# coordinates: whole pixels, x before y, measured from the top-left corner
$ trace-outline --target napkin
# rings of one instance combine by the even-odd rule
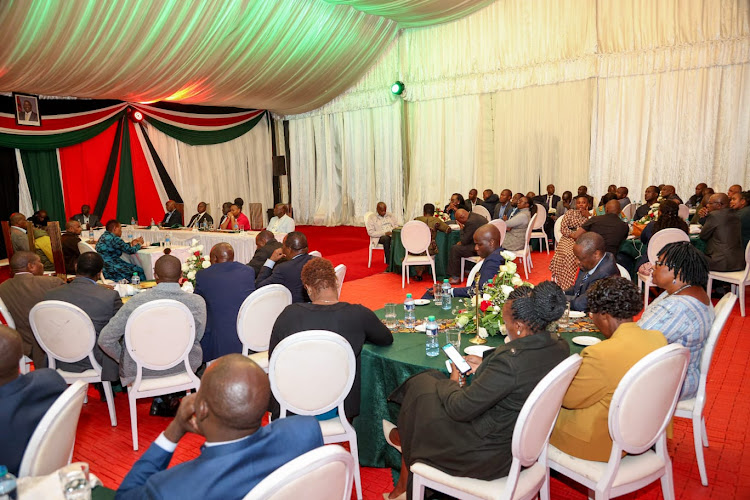
[[[65,500],[63,489],[59,476],[59,472],[63,471],[75,466],[75,464],[70,464],[46,476],[24,477],[17,479],[17,490],[18,498],[22,498],[25,500]],[[89,473],[89,482],[92,489],[103,484],[100,479],[92,473]]]
[[[128,284],[121,284],[117,283],[114,288],[119,293],[121,297],[131,296],[135,294],[135,289],[132,285]]]
[[[689,234],[698,234],[701,232],[702,226],[695,224],[689,226]]]

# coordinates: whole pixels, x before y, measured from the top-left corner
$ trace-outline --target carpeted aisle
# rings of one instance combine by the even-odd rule
[[[347,268],[345,281],[357,280],[383,272],[386,267],[382,250],[373,250],[372,268],[367,268],[369,238],[364,227],[343,226],[333,227],[311,226],[297,226],[296,230],[303,232],[308,240],[308,247],[310,251],[318,250],[323,257],[329,259],[334,265],[345,264]]]

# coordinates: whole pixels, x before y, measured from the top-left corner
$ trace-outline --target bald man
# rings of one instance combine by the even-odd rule
[[[731,186],[730,186],[727,192],[727,195],[730,200],[734,195],[742,192],[742,188],[740,185],[736,184]]]
[[[291,291],[293,303],[304,302],[311,302],[301,280],[302,267],[313,257],[308,254],[308,245],[306,237],[303,233],[295,231],[287,234],[281,248],[276,249],[262,267],[260,275],[256,279],[256,289],[272,284],[282,284]]]
[[[18,251],[10,259],[11,272],[14,278],[7,280],[0,284],[0,299],[2,299],[15,323],[17,329],[23,340],[23,354],[31,358],[37,368],[47,367],[46,355],[39,345],[34,336],[29,323],[29,312],[38,302],[42,301],[46,292],[54,288],[65,285],[63,281],[57,277],[43,276],[44,268],[38,255],[27,251]]]
[[[293,218],[288,215],[288,205],[281,203],[277,203],[274,208],[274,215],[269,222],[267,229],[274,233],[288,233],[295,230],[295,222]]]
[[[383,202],[379,202],[376,207],[376,213],[371,215],[365,219],[365,225],[368,235],[371,239],[371,242],[376,242],[384,247],[386,263],[390,263],[390,251],[392,232],[398,225],[396,218],[392,213],[387,212],[387,205]]]
[[[579,272],[573,287],[565,290],[565,294],[572,310],[588,312],[586,290],[596,281],[607,277],[620,275],[613,253],[607,252],[604,239],[601,235],[595,232],[587,232],[577,238],[573,248],[573,252],[579,262]],[[616,200],[611,200],[618,204]]]
[[[703,190],[708,187],[706,183],[700,182],[702,183],[697,184],[695,190],[695,194],[691,196],[685,204],[689,207],[694,208],[698,206],[702,200],[703,196]]]
[[[570,236],[575,239],[586,232],[594,232],[600,234],[604,239],[606,248],[606,252],[616,255],[622,242],[627,238],[629,231],[628,224],[622,221],[619,216],[621,209],[619,201],[615,199],[607,202],[605,206],[605,214],[603,215],[590,218]]]
[[[500,266],[506,263],[501,254],[503,248],[500,244],[501,235],[497,227],[491,224],[485,224],[478,229],[474,234],[473,238],[475,252],[483,259],[478,263],[474,265],[480,266],[478,277],[480,288],[496,275]],[[469,287],[475,287],[474,283],[467,283],[467,287],[462,287],[452,288],[451,292],[453,297],[469,297]]]
[[[80,255],[78,244],[81,240],[80,236],[82,232],[82,225],[76,220],[70,219],[66,224],[66,230],[61,236],[61,242],[65,264],[66,275],[76,275],[76,264],[77,260]]]
[[[242,498],[264,478],[281,466],[303,454],[323,445],[320,426],[313,416],[293,416],[276,420],[263,427],[261,422],[269,404],[270,392],[268,377],[259,366],[244,356],[233,354],[217,359],[204,373],[199,391],[183,399],[175,418],[132,468],[117,490],[117,498],[122,500],[150,498]],[[167,469],[178,442],[187,432],[205,437],[206,441],[198,458]]]
[[[461,228],[459,241],[451,247],[447,271],[450,277],[450,284],[459,284],[464,278],[459,276],[460,272],[460,262],[462,257],[468,257],[476,255],[474,244],[474,234],[479,228],[487,223],[487,219],[477,213],[469,212],[462,208],[458,208],[455,213],[455,219]]]
[[[55,401],[67,388],[66,382],[56,371],[46,368],[38,368],[25,375],[19,375],[19,362],[23,353],[23,345],[21,337],[16,331],[4,325],[0,325],[0,418],[0,464],[6,465],[11,473],[17,476],[20,464],[27,445],[40,420]]]
[[[674,185],[662,185],[660,192],[660,196],[665,199],[675,201],[679,204],[683,203],[680,197],[676,194]]]
[[[165,214],[160,226],[168,228],[178,226],[178,227],[183,225],[183,219],[182,215],[177,208],[176,202],[173,200],[168,200],[165,205]]]
[[[255,289],[255,273],[252,268],[235,261],[233,247],[228,243],[219,243],[210,250],[210,267],[201,271],[196,274],[196,287],[194,293],[204,298],[207,312],[205,335],[201,341],[204,363],[227,354],[242,352],[242,345],[237,334],[236,322],[240,307],[244,301]]]
[[[729,197],[723,193],[717,193],[710,196],[707,206],[708,213],[699,237],[706,242],[705,254],[709,261],[709,270],[714,271],[727,272],[743,270],[745,266],[744,249],[742,245],[742,237],[741,222],[738,216],[729,206]]]
[[[271,256],[276,249],[282,247],[282,243],[276,240],[275,235],[271,232],[267,230],[263,230],[258,233],[255,240],[256,244],[256,251],[251,260],[246,264],[255,271],[256,278],[260,273],[261,269],[264,264]]]
[[[186,305],[191,312],[195,322],[195,340],[189,354],[189,363],[192,370],[196,371],[204,361],[200,341],[203,337],[206,323],[206,304],[202,296],[183,292],[178,282],[182,274],[180,260],[170,255],[164,255],[155,262],[154,274],[157,285],[134,296],[122,307],[102,330],[98,339],[98,344],[104,352],[119,363],[119,370],[121,381],[123,386],[130,384],[136,379],[136,365],[125,348],[123,339],[125,332],[125,326],[131,314],[141,305],[160,299],[170,299],[178,301]],[[155,372],[148,369],[143,369],[143,377],[148,378],[170,374],[184,373],[184,366],[181,362],[178,366],[162,371]]]

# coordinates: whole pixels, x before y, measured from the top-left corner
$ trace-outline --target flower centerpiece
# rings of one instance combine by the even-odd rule
[[[517,265],[513,261],[516,257],[513,252],[503,251],[502,255],[507,263],[499,267],[497,274],[482,287],[479,293],[471,298],[471,306],[464,310],[459,311],[456,317],[456,325],[468,332],[477,332],[480,337],[494,336],[500,333],[505,335],[504,322],[502,316],[502,308],[509,295],[517,286],[534,286],[530,283],[523,281],[517,272]]]
[[[658,220],[658,214],[660,203],[655,203],[650,206],[649,212],[643,217],[636,222],[639,224],[647,225],[650,222]]]
[[[190,255],[182,266],[183,277],[185,281],[182,286],[184,290],[192,292],[195,286],[195,281],[196,275],[200,270],[205,269],[211,266],[210,257],[202,253],[204,247],[198,243],[197,238],[190,241]]]
[[[442,221],[446,222],[450,220],[450,215],[443,210],[443,209],[439,208],[439,202],[435,204],[435,211],[434,216],[441,219]]]

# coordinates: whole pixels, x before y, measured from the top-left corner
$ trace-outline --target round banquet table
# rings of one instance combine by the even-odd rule
[[[357,433],[360,465],[367,467],[390,467],[396,469],[400,468],[401,455],[385,442],[382,429],[382,419],[396,423],[400,406],[387,401],[388,395],[410,377],[428,369],[437,369],[447,374],[445,364],[446,356],[442,353],[436,357],[427,357],[425,351],[425,335],[421,332],[397,331],[394,335],[393,345],[383,347],[365,343],[360,357],[362,374],[360,415],[353,421]],[[583,347],[573,343],[571,339],[579,335],[587,335],[604,338],[596,329],[590,319],[584,318],[573,320],[568,327],[557,332],[570,344],[571,354],[580,352]],[[453,317],[450,311],[445,311],[432,304],[416,307],[418,323],[426,316],[433,315],[441,321],[439,336],[440,346],[445,345],[444,329]],[[505,337],[498,335],[487,339],[487,346],[496,347],[504,342]],[[462,355],[466,347],[473,345],[469,342],[474,334],[461,334],[461,349]],[[383,319],[384,309],[375,311],[379,318]],[[398,327],[403,327],[402,321]]]
[[[447,270],[450,248],[460,240],[460,230],[454,229],[448,234],[438,231],[436,235],[436,242],[438,246],[438,252],[435,258],[437,279],[448,278]],[[390,253],[390,263],[387,268],[388,272],[401,274],[401,265],[406,253],[401,240],[401,228],[397,228],[392,231],[392,237]],[[415,275],[415,267],[411,265],[410,270],[410,276]],[[471,264],[468,264],[468,269],[470,269]],[[427,274],[430,274],[428,269]]]

